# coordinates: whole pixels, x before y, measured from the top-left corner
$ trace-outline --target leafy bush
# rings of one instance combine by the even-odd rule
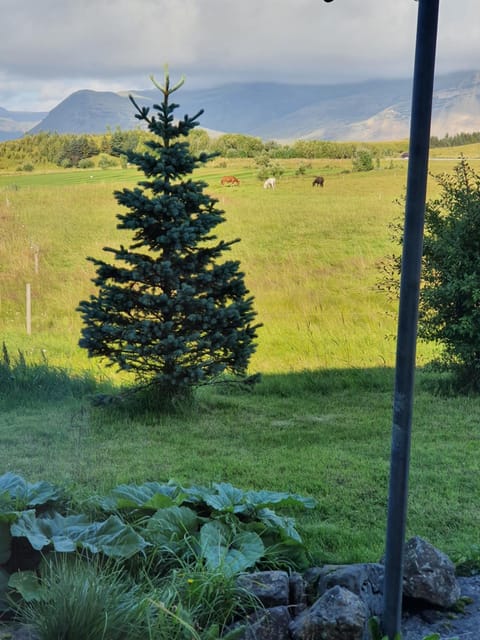
[[[94,496],[83,506],[89,515],[72,510],[73,499],[48,482],[29,483],[19,476],[8,472],[0,477],[0,601],[6,609],[6,593],[12,592],[30,597],[43,586],[36,573],[43,557],[48,559],[58,554],[114,560],[133,576],[154,575],[164,581],[187,573],[192,585],[201,585],[208,575],[226,584],[240,572],[268,567],[305,568],[308,563],[306,550],[292,518],[278,515],[272,508],[314,508],[315,500],[294,494],[265,491],[243,491],[225,483],[214,484],[211,488],[200,486],[184,487],[172,482],[167,484],[149,482],[142,485],[119,485],[107,496]],[[186,597],[191,608],[197,594],[191,585]]]
[[[420,290],[418,334],[421,339],[437,343],[442,349],[440,357],[433,365],[438,370],[449,371],[451,380],[444,380],[443,387],[452,384],[452,389],[476,392],[480,390],[480,276],[477,263],[480,252],[480,177],[462,157],[453,174],[441,174],[436,179],[442,190],[440,196],[426,203],[425,218],[425,234],[423,250],[422,279]],[[392,255],[381,264],[383,272],[379,285],[391,298],[398,296],[400,279],[401,259],[400,255]],[[393,238],[399,245],[403,244],[403,226],[398,224],[393,227]]]
[[[352,160],[352,167],[353,171],[360,172],[370,171],[374,169],[373,157],[371,151],[366,149],[362,149],[357,151],[354,156]]]

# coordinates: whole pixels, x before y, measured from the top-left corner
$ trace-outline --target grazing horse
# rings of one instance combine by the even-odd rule
[[[312,186],[318,186],[323,187],[324,185],[324,178],[321,176],[317,176],[313,181]]]
[[[223,176],[220,181],[222,186],[227,185],[237,186],[241,184],[240,183],[239,179],[234,176]]]
[[[264,189],[275,189],[276,183],[276,179],[273,177],[269,177],[271,178],[266,179],[263,186]]]

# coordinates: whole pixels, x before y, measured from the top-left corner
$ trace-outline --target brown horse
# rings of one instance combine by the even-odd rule
[[[323,187],[324,185],[324,177],[320,176],[317,176],[313,181],[312,186],[318,186]]]
[[[222,186],[229,185],[236,186],[240,185],[240,183],[239,179],[234,176],[223,176],[220,181]]]

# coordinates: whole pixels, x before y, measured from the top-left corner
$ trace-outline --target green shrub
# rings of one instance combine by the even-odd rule
[[[353,171],[360,172],[370,171],[374,169],[373,156],[371,152],[367,149],[357,150],[352,160],[352,167]]]

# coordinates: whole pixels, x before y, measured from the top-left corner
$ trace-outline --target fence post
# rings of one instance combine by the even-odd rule
[[[30,283],[26,283],[26,327],[27,335],[31,335],[31,287]]]

